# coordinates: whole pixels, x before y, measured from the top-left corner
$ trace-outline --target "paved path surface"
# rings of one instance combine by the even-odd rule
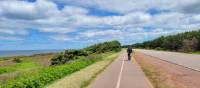
[[[190,54],[180,53],[172,52],[160,51],[148,50],[136,49],[135,51],[141,52],[147,55],[148,55],[159,58],[159,59],[167,61],[173,63],[189,68],[195,70],[200,71],[200,55]]]
[[[153,88],[149,81],[147,79],[137,63],[134,62],[134,60],[130,61],[127,61],[127,55],[124,51],[106,70],[97,77],[91,85],[89,85],[89,88]]]

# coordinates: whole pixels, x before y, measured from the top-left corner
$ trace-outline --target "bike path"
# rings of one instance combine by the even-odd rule
[[[125,52],[123,52],[112,64],[105,69],[95,80],[95,81],[90,84],[88,88],[153,88],[151,84],[145,76],[144,74],[137,63],[134,60],[134,59],[130,61],[127,60],[127,53]]]

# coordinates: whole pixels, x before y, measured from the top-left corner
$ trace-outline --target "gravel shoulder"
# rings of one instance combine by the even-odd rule
[[[157,58],[158,57],[153,57],[140,52],[137,52],[136,50],[135,55],[136,60],[140,65],[143,64],[147,67],[147,65],[153,67],[156,71],[158,73],[151,73],[154,74],[160,73],[158,74],[161,75],[154,78],[152,78],[148,77],[151,81],[155,88],[199,88],[200,84],[200,72],[187,68],[183,66],[171,63],[168,62]],[[157,78],[161,80],[161,83],[165,86],[156,86],[157,83],[154,83],[156,82],[151,80]]]
[[[140,49],[136,49],[135,51],[144,53],[145,54],[151,56],[156,57],[162,60],[167,61],[171,63],[172,63],[182,66],[195,70],[200,72],[200,63],[199,65],[200,61],[200,55],[192,54],[181,53],[173,52],[164,51],[148,50]]]

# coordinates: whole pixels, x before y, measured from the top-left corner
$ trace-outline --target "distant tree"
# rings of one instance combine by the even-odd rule
[[[190,39],[184,39],[183,41],[183,45],[180,50],[180,51],[185,52],[192,52],[196,50],[198,46],[198,41],[196,37],[193,37],[193,38],[189,40]]]
[[[153,40],[149,41],[146,41],[142,43],[138,43],[134,44],[133,45],[134,48],[138,48],[155,49],[160,49],[164,50],[179,51],[186,52],[195,51],[199,51],[200,49],[200,30],[196,31],[192,31],[181,33],[174,35],[162,36]]]
[[[112,51],[116,51],[116,52],[121,50],[121,45],[119,41],[111,41],[107,42],[96,44],[85,48],[83,49],[90,53],[102,53]]]

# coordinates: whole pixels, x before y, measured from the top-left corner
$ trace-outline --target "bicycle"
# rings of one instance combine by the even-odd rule
[[[128,58],[129,62],[131,59],[131,55],[132,54],[128,53]]]

